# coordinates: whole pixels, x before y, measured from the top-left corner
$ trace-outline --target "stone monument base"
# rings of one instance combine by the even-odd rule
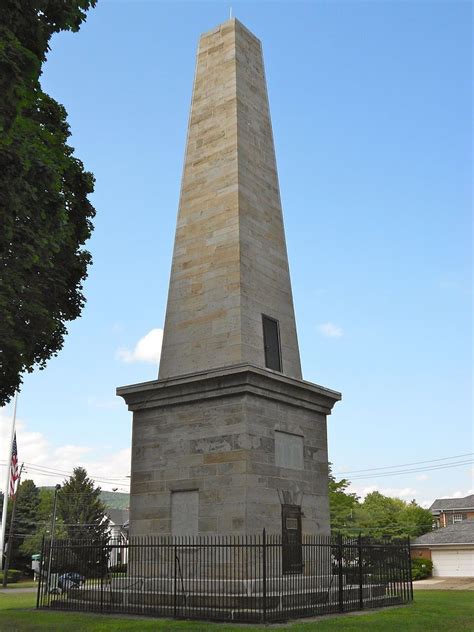
[[[244,364],[118,388],[117,393],[124,398],[133,414],[130,525],[130,536],[186,535],[191,536],[261,534],[264,525],[272,533],[282,533],[285,527],[310,535],[329,534],[328,467],[326,419],[340,393],[266,369]],[[284,520],[284,508],[289,510],[289,521]]]

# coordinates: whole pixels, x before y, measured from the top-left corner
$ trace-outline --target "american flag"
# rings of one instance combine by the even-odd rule
[[[17,446],[16,433],[15,431],[14,438],[12,448],[11,462],[10,469],[10,487],[9,494],[12,498],[15,494],[15,490],[16,482],[19,478],[18,463]]]

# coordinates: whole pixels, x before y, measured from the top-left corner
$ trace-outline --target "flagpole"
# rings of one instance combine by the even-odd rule
[[[17,498],[19,494],[19,489],[21,482],[21,478],[23,470],[24,465],[23,462],[20,468],[16,490],[14,495],[13,500],[10,524],[9,536],[7,546],[7,550],[5,558],[5,562],[3,576],[3,588],[6,588],[8,579],[8,574],[13,546],[14,532],[14,525],[17,501]]]
[[[0,570],[3,570],[4,556],[4,549],[7,515],[7,510],[9,494],[10,477],[12,452],[16,421],[16,417],[18,393],[18,390],[15,394],[13,417],[9,447],[9,457],[7,457],[7,466],[6,481],[4,491],[1,528],[0,533]]]

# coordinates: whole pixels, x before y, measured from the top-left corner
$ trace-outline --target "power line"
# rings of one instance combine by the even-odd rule
[[[44,473],[44,475],[48,474],[58,476],[71,476],[73,472],[64,470],[60,470],[39,464],[24,462],[25,466],[30,469],[39,473]],[[99,475],[97,476],[88,473],[88,477],[95,480],[99,480],[103,482],[121,482],[127,481],[128,477],[127,475],[120,477],[108,477]],[[9,465],[9,462],[2,460],[0,463],[2,465]]]
[[[473,464],[474,462],[473,460],[467,460],[454,463],[414,469],[395,471],[388,472],[377,474],[379,473],[367,474],[362,476],[350,477],[351,481],[355,480],[370,479],[378,478],[396,475],[404,475],[424,472],[429,471],[443,470]]]
[[[472,451],[471,453],[468,453],[446,457],[424,461],[408,463],[394,465],[392,466],[385,466],[374,468],[370,468],[358,470],[350,470],[343,472],[337,472],[336,474],[338,475],[368,472],[379,470],[393,469],[397,468],[436,462],[450,460],[474,455]]]

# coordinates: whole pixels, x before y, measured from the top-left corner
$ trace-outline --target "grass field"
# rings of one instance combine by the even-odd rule
[[[7,589],[28,588],[36,588],[38,585],[38,583],[33,581],[22,581],[15,583],[9,583],[6,587]],[[0,583],[0,588],[2,588],[2,586]]]
[[[116,632],[123,631],[140,632],[144,631],[165,632],[179,630],[190,632],[222,632],[264,630],[287,630],[293,632],[324,632],[328,631],[349,632],[451,632],[474,632],[474,593],[467,591],[445,591],[431,590],[417,593],[413,604],[365,614],[350,615],[316,619],[284,625],[272,626],[236,625],[220,623],[180,621],[72,613],[62,613],[39,611],[34,610],[36,596],[32,593],[26,594],[0,593],[0,632],[30,632],[35,631],[66,632]]]

